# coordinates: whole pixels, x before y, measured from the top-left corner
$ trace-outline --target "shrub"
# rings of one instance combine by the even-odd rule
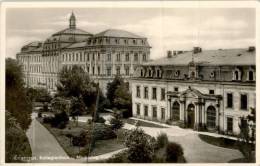
[[[95,121],[98,123],[105,123],[106,120],[102,117],[98,116],[97,120]]]
[[[82,131],[79,136],[73,136],[72,139],[72,145],[75,146],[82,146],[80,147],[85,146],[88,142],[87,137],[87,133],[83,131]]]
[[[79,156],[80,156],[84,157],[89,155],[90,150],[89,152],[89,146],[87,145],[85,146],[84,147],[81,151],[80,149]]]
[[[152,158],[154,154],[154,139],[152,139],[152,137],[145,134],[143,130],[138,128],[136,128],[132,130],[127,134],[125,144],[128,149],[128,152],[127,157],[129,161],[136,163],[148,163],[152,161]]]
[[[53,119],[53,117],[44,117],[43,119],[43,123],[52,123]]]
[[[119,153],[115,154],[105,162],[109,163],[125,163],[129,162],[127,158],[127,155],[128,151],[126,150],[124,151],[123,151]]]
[[[110,121],[111,126],[112,130],[117,130],[123,127],[124,123],[123,122],[120,118],[120,115],[116,114],[115,115]]]
[[[168,142],[168,137],[166,133],[161,133],[157,136],[156,140],[157,146],[158,148],[162,148],[166,146],[167,146],[167,145],[169,141]]]
[[[64,111],[60,112],[62,113],[56,113],[55,116],[51,121],[51,126],[54,127],[61,128],[61,129],[65,128],[69,120],[69,118],[66,112]]]
[[[114,131],[110,128],[111,127],[102,123],[96,123],[94,129],[94,131],[88,131],[88,133],[93,132],[92,134],[93,134],[95,140],[104,140],[109,139],[116,138],[116,135]]]
[[[169,142],[171,143],[168,143],[166,150],[166,161],[171,162],[178,162],[179,160],[179,159],[183,157],[183,150],[181,146],[181,145],[178,144],[173,142]]]
[[[38,118],[42,118],[42,113],[40,112],[38,112]]]

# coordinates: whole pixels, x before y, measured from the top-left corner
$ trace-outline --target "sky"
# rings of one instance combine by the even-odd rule
[[[255,9],[251,8],[8,8],[6,14],[6,56],[15,58],[16,53],[19,52],[22,46],[33,41],[43,41],[54,33],[66,28],[69,26],[68,18],[73,10],[77,20],[77,28],[84,30],[93,34],[95,34],[110,28],[126,30],[139,35],[147,37],[148,41],[151,46],[151,58],[155,59],[166,56],[166,50],[191,50],[194,46],[199,46],[204,50],[212,49],[239,48],[246,48],[249,46],[255,46]]]

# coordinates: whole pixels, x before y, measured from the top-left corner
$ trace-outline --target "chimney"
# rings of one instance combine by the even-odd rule
[[[172,58],[172,51],[168,50],[167,52],[167,56],[168,58]]]
[[[202,52],[202,48],[200,47],[194,47],[193,52],[194,54]]]
[[[255,50],[255,46],[249,46],[248,51],[249,52],[254,52]]]

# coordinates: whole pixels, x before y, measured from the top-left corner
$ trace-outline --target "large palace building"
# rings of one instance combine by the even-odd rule
[[[64,67],[70,68],[74,65],[79,65],[87,72],[93,80],[98,81],[102,90],[105,91],[107,83],[113,79],[115,75],[121,75],[122,77],[127,79],[132,76],[137,66],[149,60],[150,52],[150,47],[146,38],[134,34],[123,30],[111,29],[106,30],[97,34],[92,34],[77,28],[76,25],[76,16],[72,13],[69,20],[69,27],[52,35],[43,42],[33,42],[22,47],[21,51],[17,55],[17,59],[22,63],[24,72],[26,85],[32,87],[41,87],[46,88],[51,91],[55,91],[58,80],[58,72]]]
[[[133,115],[136,117],[148,120],[164,122],[175,124],[196,130],[204,130],[229,134],[238,134],[240,130],[239,127],[241,117],[249,115],[251,108],[256,108],[256,95],[255,72],[256,68],[255,63],[255,47],[250,47],[246,49],[231,49],[203,50],[196,46],[193,51],[168,51],[167,57],[149,62],[145,63],[137,69],[131,81],[132,87]]]

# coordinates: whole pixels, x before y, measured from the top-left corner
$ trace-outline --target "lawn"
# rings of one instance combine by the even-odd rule
[[[66,136],[67,133],[71,133],[73,135],[77,135],[83,130],[88,128],[90,126],[86,123],[80,121],[77,127],[74,122],[70,121],[66,128],[64,129],[60,129],[51,127],[50,124],[42,123],[42,119],[38,119],[54,136],[67,154],[71,157],[77,157],[79,153],[83,148],[84,147],[72,146],[71,143],[70,139]],[[102,140],[97,140],[95,143],[94,149],[91,151],[90,156],[95,156],[103,154],[125,148],[124,143],[124,135],[125,129],[119,129],[117,133],[118,133],[118,137],[114,139]]]
[[[219,138],[206,135],[199,134],[199,138],[203,141],[212,145],[213,145],[226,148],[233,149],[238,149],[237,142],[236,140],[233,140],[222,137],[219,137]]]
[[[162,128],[167,128],[167,127],[160,125],[156,124],[143,121],[139,120],[138,121],[138,125],[140,126],[147,127]],[[130,124],[135,125],[136,124],[136,120],[132,119],[124,119],[124,122]]]

